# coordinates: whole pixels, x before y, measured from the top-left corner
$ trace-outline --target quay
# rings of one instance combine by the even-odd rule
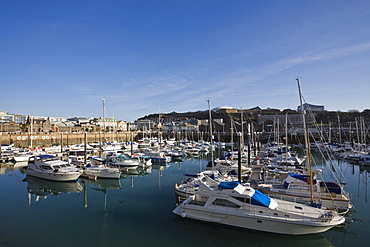
[[[78,133],[54,132],[52,133],[38,133],[34,134],[24,133],[0,133],[0,145],[14,145],[14,147],[24,148],[29,147],[34,147],[38,146],[43,147],[47,147],[55,145],[70,145],[84,142],[85,133]],[[104,138],[106,142],[110,142],[114,141],[125,142],[133,141],[137,135],[137,132],[121,132],[113,133],[91,132],[87,132],[86,135],[87,142],[103,142]]]

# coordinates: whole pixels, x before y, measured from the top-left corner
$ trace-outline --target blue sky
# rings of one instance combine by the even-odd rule
[[[329,111],[369,110],[370,74],[370,1],[342,0],[263,0],[123,0],[119,1],[99,0],[25,0],[0,0],[0,83],[1,87],[0,110],[27,115],[63,117],[102,117],[102,97],[106,99],[106,117],[129,121],[154,113],[182,112],[207,110],[207,99],[211,100],[211,107],[227,106],[246,109],[258,106],[262,108],[295,109],[299,103],[296,77],[300,76],[302,91],[306,102],[324,106]]]

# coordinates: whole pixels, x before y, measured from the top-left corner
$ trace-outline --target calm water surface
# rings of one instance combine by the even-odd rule
[[[343,178],[347,183],[345,188],[351,195],[356,211],[350,215],[353,221],[345,229],[333,229],[322,234],[303,236],[289,236],[257,232],[216,225],[178,217],[171,212],[176,206],[176,198],[173,185],[183,179],[183,174],[203,171],[209,159],[202,158],[186,159],[181,162],[171,163],[167,166],[154,166],[149,170],[133,174],[125,174],[118,180],[96,180],[80,179],[75,183],[58,183],[37,179],[26,178],[25,170],[18,164],[14,167],[2,163],[0,173],[0,247],[17,246],[37,247],[50,246],[161,246],[303,246],[367,246],[370,241],[370,214],[368,198],[368,171],[357,165],[336,161],[335,169],[342,171]],[[324,176],[331,177],[328,171],[331,164],[317,165],[324,170]]]

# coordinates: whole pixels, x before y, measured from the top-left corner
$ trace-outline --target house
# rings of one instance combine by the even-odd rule
[[[317,111],[315,112],[320,111],[325,111],[325,110],[324,106],[319,105],[315,105],[306,103],[304,105],[303,103],[303,108],[306,112],[307,110],[310,111],[314,111],[312,112]],[[302,111],[301,110],[301,106],[298,106],[297,109],[298,112]]]
[[[51,131],[52,131],[52,126],[51,122],[49,118],[41,118],[30,116],[28,116],[27,121],[26,123],[29,127],[27,131],[29,132],[36,133],[47,133]]]

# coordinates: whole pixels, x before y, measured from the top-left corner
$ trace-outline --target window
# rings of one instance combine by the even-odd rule
[[[53,170],[51,167],[42,165],[43,166],[40,166],[41,169],[46,170]]]
[[[217,199],[212,203],[213,205],[222,206],[236,208],[240,208],[240,205],[238,205],[234,203],[224,199]]]
[[[289,189],[296,190],[300,190],[300,185],[292,185],[292,183],[289,187]]]
[[[250,198],[240,197],[233,197],[233,198],[238,200],[244,203],[250,203]]]

